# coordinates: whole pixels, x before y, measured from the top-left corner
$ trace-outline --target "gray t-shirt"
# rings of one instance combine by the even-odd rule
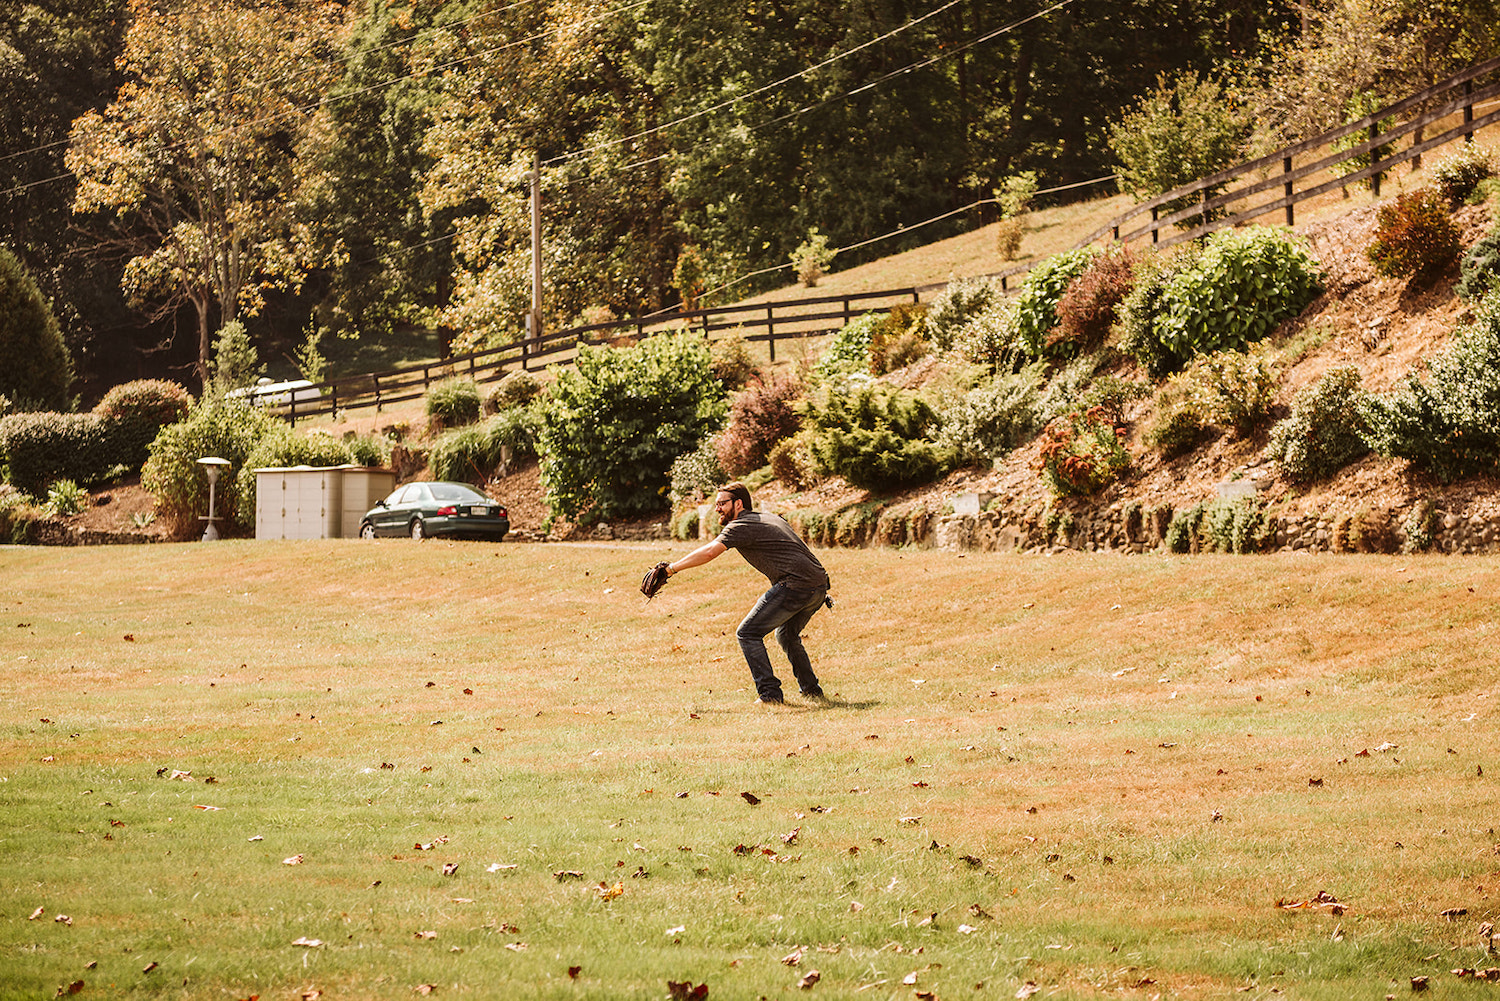
[[[786,521],[775,514],[761,511],[747,511],[722,528],[718,539],[726,548],[737,549],[749,564],[764,575],[773,584],[781,584],[795,591],[827,590],[831,585],[825,568]]]

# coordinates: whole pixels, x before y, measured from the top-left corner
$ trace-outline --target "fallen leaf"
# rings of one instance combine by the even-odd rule
[[[914,971],[902,978],[901,983],[908,986],[913,986],[917,983],[918,977],[918,973]]]
[[[304,854],[298,854],[281,860],[283,865],[296,865],[301,864],[304,860]]]
[[[607,901],[611,901],[623,895],[625,891],[623,883],[618,881],[611,885],[603,882],[599,883],[598,892],[600,899]]]
[[[258,835],[250,837],[246,840],[251,843],[256,842],[263,840],[263,836]]]
[[[1026,999],[1039,992],[1041,988],[1032,981],[1027,981],[1019,988],[1014,996],[1018,999]]]
[[[460,863],[454,862],[442,864],[442,875],[449,876],[455,875]]]
[[[173,769],[168,776],[169,780],[192,781],[193,779],[190,771],[184,771]]]
[[[290,945],[308,948],[319,948],[324,945],[323,941],[314,938],[300,937],[291,942]]]
[[[750,792],[741,792],[740,795],[742,799],[752,806],[757,805],[761,802],[760,798]]]
[[[417,995],[425,996],[432,995],[437,989],[437,984],[425,983],[415,986],[414,991]]]
[[[158,962],[153,961],[142,969],[142,973],[148,973],[158,968],[159,964]]]
[[[800,834],[800,827],[799,827],[782,836],[781,840],[786,844],[791,845],[796,843]]]
[[[65,914],[59,914],[53,918],[55,923],[61,923],[67,926],[71,927],[73,923],[71,917]]]
[[[492,872],[513,870],[519,867],[515,864],[502,864],[496,863],[491,865],[485,870],[488,872]]]
[[[907,825],[914,825],[919,824],[922,818],[919,816],[908,816],[906,817],[900,817],[898,821],[900,824]]]
[[[437,935],[436,930],[426,930],[424,931],[418,931],[414,933],[414,938],[421,940],[431,940],[436,939]]]
[[[810,990],[821,978],[820,972],[816,970],[810,970],[796,983],[799,988],[805,990]]]
[[[86,983],[82,980],[77,980],[67,985],[58,988],[55,996],[58,997],[77,994],[83,990]]]
[[[568,976],[572,979],[577,979],[577,978],[581,972],[581,966],[575,965],[567,968]]]
[[[667,980],[670,1001],[700,1001],[708,997],[708,987],[706,983],[693,986],[691,982],[675,982]]]
[[[35,921],[44,914],[44,907],[38,906],[29,916],[28,920]]]
[[[801,963],[805,951],[804,947],[799,947],[781,959],[781,963],[788,966],[795,966]]]
[[[584,874],[580,871],[570,870],[561,870],[553,873],[555,879],[561,882],[568,879],[580,879],[584,878]]]
[[[218,806],[208,805],[194,805],[193,808],[198,810],[211,811],[218,811],[223,809]]]

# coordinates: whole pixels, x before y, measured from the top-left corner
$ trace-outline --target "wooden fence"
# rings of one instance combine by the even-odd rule
[[[1277,152],[1221,171],[1136,205],[1075,244],[1078,248],[1102,241],[1120,243],[1147,239],[1161,249],[1280,211],[1287,226],[1295,222],[1295,206],[1353,183],[1368,182],[1378,198],[1382,178],[1398,165],[1415,162],[1425,153],[1459,140],[1471,140],[1477,131],[1500,120],[1500,109],[1475,117],[1476,106],[1500,96],[1500,56],[1479,64],[1359,120]],[[277,411],[290,420],[421,399],[434,381],[462,375],[482,384],[499,380],[509,371],[538,369],[573,361],[580,346],[630,342],[653,333],[689,329],[708,337],[732,331],[751,343],[764,343],[773,362],[778,342],[825,336],[867,312],[886,312],[899,303],[915,303],[946,288],[947,282],[916,287],[682,311],[569,328],[438,362],[318,383],[319,400],[291,403]],[[980,276],[998,280],[1006,290],[1030,270],[1031,263]],[[1429,137],[1424,133],[1456,116],[1460,121]],[[1348,139],[1359,134],[1364,140],[1350,145]]]

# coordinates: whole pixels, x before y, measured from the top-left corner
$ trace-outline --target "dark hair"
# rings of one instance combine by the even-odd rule
[[[718,492],[728,493],[732,499],[743,501],[743,509],[747,511],[754,509],[749,489],[741,481],[734,481],[718,488]]]

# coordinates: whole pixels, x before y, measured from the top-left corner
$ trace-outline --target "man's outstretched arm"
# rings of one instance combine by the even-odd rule
[[[706,564],[728,550],[717,538],[695,550],[679,560],[669,564],[667,568],[669,576],[682,570]]]

